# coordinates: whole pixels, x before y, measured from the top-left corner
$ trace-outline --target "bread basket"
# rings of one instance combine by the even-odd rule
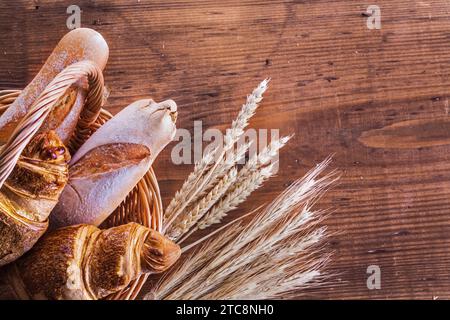
[[[41,94],[14,131],[8,141],[0,150],[0,188],[11,172],[22,151],[41,126],[54,105],[72,84],[84,77],[88,78],[89,90],[83,110],[80,115],[75,132],[69,143],[69,147],[73,154],[96,130],[113,116],[102,107],[104,102],[104,82],[101,70],[93,63],[89,61],[82,61],[70,65],[54,78]],[[110,227],[131,222],[136,222],[156,230],[160,231],[162,226],[162,203],[157,180],[152,167],[107,220],[103,223],[101,227]],[[118,300],[135,300],[147,279],[148,275],[143,274],[137,279],[131,282],[128,287],[108,297],[107,299]],[[0,94],[0,116],[20,94],[21,90],[2,90]]]

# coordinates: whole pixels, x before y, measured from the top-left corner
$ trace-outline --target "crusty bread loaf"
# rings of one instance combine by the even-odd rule
[[[97,64],[103,70],[108,59],[109,51],[107,44],[101,35],[97,32],[91,29],[85,28],[78,28],[67,33],[59,42],[39,72],[0,118],[0,145],[6,142],[17,125],[48,84],[66,67],[76,62],[84,60],[89,60]],[[60,107],[54,109],[48,118],[46,124],[43,129],[46,131],[51,129],[55,131],[66,145],[72,134],[85,101],[87,90],[87,85],[86,80],[80,80],[77,84],[69,89],[65,96],[62,97],[59,102]]]
[[[99,225],[112,213],[149,169],[152,163],[161,150],[173,139],[175,132],[176,104],[172,101],[157,103],[149,99],[144,99],[131,104],[102,126],[82,145],[72,158],[71,165],[69,169],[69,181],[50,217],[51,228],[55,228],[83,223]]]

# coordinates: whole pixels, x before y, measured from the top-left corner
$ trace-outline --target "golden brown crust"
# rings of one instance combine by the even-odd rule
[[[88,225],[80,225],[63,228],[46,234],[31,250],[15,263],[16,269],[9,273],[9,281],[17,296],[34,299],[100,299],[123,289],[143,272],[142,267],[149,273],[164,271],[175,262],[174,257],[179,258],[180,248],[175,244],[157,232],[136,223],[130,223],[104,230]],[[152,259],[152,264],[148,264],[148,260],[143,260],[144,256],[156,254],[161,258],[156,260],[164,262],[163,266],[153,264],[157,261]],[[155,252],[147,246],[155,245]],[[168,258],[160,257],[169,254]]]
[[[50,131],[36,135],[26,147],[18,161],[14,169],[6,181],[0,192],[13,204],[17,214],[25,217],[30,220],[41,222],[45,221],[53,208],[56,204],[58,199],[68,180],[68,161],[70,161],[70,154],[54,131]]]
[[[40,222],[33,221],[17,214],[11,202],[0,193],[0,267],[15,260],[25,252],[28,251],[43,234],[48,226],[48,221]]]
[[[77,151],[71,160],[70,179],[50,217],[50,227],[56,228],[81,223],[100,225],[108,218],[145,175],[160,151],[173,139],[176,129],[174,118],[177,108],[175,102],[169,100],[157,103],[150,99],[143,99],[129,105],[99,128]],[[111,161],[107,151],[103,149],[113,145],[118,151],[123,145],[125,150],[130,147],[138,149],[136,158],[130,150]],[[149,152],[142,152],[144,146],[148,148]],[[133,155],[134,159],[128,161]],[[128,159],[122,159],[126,155]],[[92,156],[91,160],[87,159]]]
[[[146,237],[141,252],[141,265],[144,272],[151,273],[159,273],[165,271],[175,263],[179,258],[181,254],[181,249],[178,244],[175,243],[158,232],[154,230],[150,230]]]
[[[95,227],[86,225],[80,225],[59,229],[42,237],[38,243],[29,252],[16,262],[16,264],[28,294],[33,299],[73,299],[94,298],[84,289],[83,276],[79,270],[85,251],[85,245],[89,238],[99,230]]]
[[[25,255],[15,263],[20,275],[20,281],[16,279],[16,283],[23,283],[24,288],[15,288],[16,291],[25,291],[27,295],[33,299],[99,299],[116,292],[124,288],[141,273],[140,264],[140,253],[143,242],[149,230],[145,227],[135,223],[124,225],[101,231],[96,227],[88,225],[80,225],[62,228],[47,234]]]
[[[134,223],[130,223],[125,225],[103,230],[99,236],[89,244],[88,251],[90,256],[86,257],[85,266],[86,278],[88,278],[89,288],[95,295],[99,299],[107,296],[124,288],[134,279],[141,274],[140,259],[140,252],[145,237],[149,230],[141,225]]]
[[[68,172],[67,163],[70,159],[69,153],[53,130],[34,137],[30,144],[26,147],[13,171],[0,190],[0,266],[15,260],[31,248],[42,235],[48,227],[48,216],[53,208],[68,179]]]
[[[110,143],[95,148],[87,152],[77,163],[70,167],[70,179],[93,177],[99,174],[110,172],[131,166],[139,163],[150,156],[150,150],[145,145],[132,143]]]
[[[5,183],[6,187],[15,193],[27,198],[42,198],[57,201],[58,197],[68,180],[68,167],[67,165],[70,160],[70,153],[53,130],[36,135],[24,150],[15,167]]]
[[[21,93],[19,97],[17,98],[0,118],[0,144],[5,143],[9,138],[12,132],[20,121],[48,84],[66,67],[76,62],[84,60],[89,60],[95,63],[103,70],[106,64],[108,58],[109,52],[108,46],[102,36],[97,32],[91,29],[85,28],[78,28],[67,33],[59,42],[37,75]],[[75,111],[66,114],[65,120],[69,120],[70,123],[59,124],[55,129],[60,136],[63,142],[67,143],[73,132],[74,126],[78,120],[77,114],[81,109],[84,104],[87,90],[85,83],[81,82],[76,85],[76,93],[75,100],[69,99],[68,103],[74,102],[71,108]],[[57,111],[58,117],[65,113]]]
[[[76,86],[72,85],[60,99],[56,103],[53,107],[46,119],[43,125],[40,127],[39,132],[45,132],[50,130],[54,130],[59,127],[59,126],[69,114],[76,101],[78,92],[78,88]]]

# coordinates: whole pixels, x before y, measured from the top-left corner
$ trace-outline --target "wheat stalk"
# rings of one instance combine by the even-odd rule
[[[175,221],[171,228],[166,232],[167,236],[174,241],[176,241],[184,234],[192,228],[215,203],[224,195],[231,185],[235,182],[237,174],[237,168],[232,168],[212,189],[209,193],[196,204],[188,213],[184,215],[180,215]]]
[[[239,204],[245,201],[251,193],[261,187],[262,184],[275,173],[276,162],[268,165],[279,154],[279,150],[288,142],[291,137],[287,136],[280,139],[274,140],[268,145],[258,154],[254,154],[233,180],[235,183],[233,187],[226,186],[226,190],[217,185],[213,189],[217,192],[221,190],[222,199],[219,197],[210,197],[206,199],[208,203],[208,209],[203,211],[200,215],[196,214],[196,210],[182,216],[184,220],[174,223],[174,227],[170,228],[166,233],[174,240],[178,240],[180,244],[196,231],[204,229],[214,224],[220,223],[227,213],[237,208]],[[244,155],[250,144],[239,147],[236,153],[232,155],[232,161],[228,160],[230,165],[236,165],[237,161]],[[198,224],[192,229],[194,220]],[[189,221],[188,227],[183,222]],[[203,198],[200,203],[204,202]],[[200,207],[205,207],[201,204]]]
[[[217,181],[219,179],[225,174],[241,160],[245,155],[254,141],[250,141],[250,142],[239,145],[236,151],[230,150],[232,152],[227,152],[226,156],[219,160],[219,164],[217,169],[211,177],[208,185],[210,186],[214,185]]]
[[[273,141],[259,153],[252,156],[243,168],[239,172],[237,177],[235,186],[229,190],[225,196],[213,207],[197,225],[197,229],[204,229],[214,224],[220,223],[229,211],[236,209],[238,205],[245,201],[250,194],[261,186],[265,180],[271,177],[274,173],[274,168],[277,163],[273,163],[267,166],[267,164],[275,158],[279,154],[279,150],[288,142],[291,137],[287,136]]]
[[[236,119],[232,123],[231,127],[224,136],[224,146],[219,154],[217,149],[210,153],[205,154],[203,158],[209,158],[216,159],[216,163],[211,166],[207,165],[196,171],[190,176],[189,183],[185,183],[174,198],[173,203],[169,204],[168,208],[165,213],[166,219],[164,230],[165,231],[192,201],[196,198],[199,193],[203,192],[216,171],[226,161],[221,161],[228,151],[233,148],[235,144],[243,134],[245,129],[248,124],[249,120],[254,114],[258,106],[262,99],[262,95],[267,89],[270,79],[264,79],[259,85],[247,98],[246,102],[242,107]],[[201,163],[210,163],[202,160]]]
[[[229,211],[236,209],[238,205],[245,201],[250,194],[257,189],[269,178],[273,175],[275,163],[271,165],[254,172],[234,185],[231,191],[225,195],[226,196],[218,202],[198,224],[198,229],[205,229],[213,224],[220,223]]]
[[[204,229],[214,224],[220,223],[227,213],[237,208],[239,204],[245,201],[251,193],[261,187],[262,184],[275,173],[276,162],[268,165],[279,154],[279,150],[288,142],[291,137],[287,136],[280,139],[274,140],[268,145],[258,154],[254,154],[233,180],[235,183],[233,187],[226,186],[226,190],[219,184],[212,188],[218,194],[224,195],[222,199],[219,197],[206,197],[199,201],[200,208],[204,208],[203,204],[206,200],[208,204],[208,208],[199,214],[194,210],[185,215],[181,215],[182,221],[176,221],[166,232],[172,240],[177,240],[180,244],[196,231]],[[249,144],[239,147],[238,150],[232,157],[229,165],[236,165],[236,163],[245,153],[249,149]],[[192,228],[196,221],[197,225]]]
[[[199,162],[195,164],[194,169],[189,175],[187,179],[184,182],[181,188],[175,194],[173,198],[167,207],[165,211],[165,220],[171,220],[174,213],[177,208],[185,199],[187,194],[192,187],[197,182],[214,160],[214,150],[204,155],[204,156]]]
[[[203,191],[199,191],[192,201],[194,203],[197,201],[211,190],[231,169],[237,165],[240,160],[244,157],[246,153],[249,149],[253,142],[254,141],[250,141],[250,142],[243,144],[238,147],[236,151],[230,150],[232,152],[227,152],[227,156],[219,160],[219,164],[217,168],[213,174],[210,178],[210,180],[205,186]]]
[[[211,209],[204,217],[197,222],[196,226],[182,236],[177,242],[179,245],[191,236],[195,231],[204,229],[214,224],[220,223],[229,211],[236,209],[238,205],[245,201],[251,193],[260,187],[267,179],[273,175],[273,170],[275,163],[260,170],[253,173],[244,180],[240,182],[236,182],[231,191],[230,191],[215,205]]]
[[[279,139],[272,140],[270,144],[265,147],[262,151],[253,155],[247,162],[243,168],[239,171],[239,175],[238,179],[244,177],[248,174],[257,170],[272,161],[277,157],[281,148],[285,146],[285,145],[293,136],[286,136]]]
[[[220,285],[220,290],[216,290],[205,294],[201,299],[260,299],[289,298],[290,294],[308,285],[310,287],[312,282],[318,279],[322,274],[321,270],[329,256],[326,254],[318,257],[317,252],[311,253],[315,248],[320,249],[319,245],[326,235],[326,228],[319,228],[295,242],[295,244],[286,243],[277,246],[269,254],[265,254],[255,257],[254,261],[246,265],[242,272],[235,272],[228,276]],[[244,284],[236,287],[236,283]],[[294,238],[295,241],[300,238]]]
[[[325,234],[325,229],[316,227],[323,217],[323,212],[312,212],[311,207],[338,177],[333,173],[321,178],[317,178],[331,160],[327,159],[301,179],[295,182],[262,211],[248,224],[237,223],[227,229],[214,239],[192,254],[169,273],[157,284],[154,294],[158,299],[240,299],[257,298],[264,299],[290,296],[296,290],[321,277],[321,271],[328,257],[322,254],[319,245]],[[313,249],[318,249],[314,254]]]

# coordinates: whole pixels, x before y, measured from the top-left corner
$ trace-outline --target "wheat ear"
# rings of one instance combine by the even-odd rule
[[[210,202],[209,211],[202,212],[203,219],[197,219],[197,225],[188,232],[189,228],[193,225],[191,223],[187,229],[181,222],[176,238],[180,244],[196,231],[204,229],[214,224],[220,223],[227,213],[235,209],[250,196],[251,193],[261,187],[264,182],[272,176],[275,172],[274,168],[278,163],[274,163],[267,165],[279,154],[279,150],[288,142],[291,137],[287,136],[273,141],[258,154],[253,155],[246,164],[239,172],[237,176],[234,180],[235,184],[229,188],[227,192],[223,192],[224,196],[222,199],[216,198],[214,203]],[[192,213],[185,216],[187,220]]]
[[[224,139],[224,146],[219,154],[217,149],[212,155],[207,154],[203,157],[211,157],[217,161],[208,170],[204,169],[192,175],[192,184],[186,184],[185,190],[180,190],[173,205],[169,205],[170,210],[166,210],[166,214],[167,218],[165,223],[164,232],[182,212],[185,208],[191,204],[192,200],[196,198],[197,194],[202,192],[214,174],[220,163],[222,163],[221,159],[226,155],[227,151],[231,149],[243,134],[245,129],[248,124],[249,120],[254,114],[259,104],[262,100],[262,95],[267,89],[270,79],[264,79],[259,85],[247,98],[246,102],[242,107],[236,119],[232,123],[231,129],[226,132]]]
[[[189,175],[187,179],[184,182],[181,188],[175,194],[173,198],[170,202],[165,211],[165,220],[171,220],[175,210],[179,205],[181,203],[185,200],[186,195],[189,191],[197,182],[214,160],[214,151],[213,151],[206,154],[199,162],[195,164],[194,169]]]
[[[198,229],[205,229],[213,224],[220,223],[229,211],[236,209],[238,205],[245,201],[250,194],[257,189],[269,178],[273,175],[276,163],[273,164],[254,172],[234,185],[232,190],[211,209],[205,217],[198,224]]]
[[[204,229],[214,224],[220,223],[229,211],[236,209],[238,205],[245,201],[251,193],[260,187],[267,179],[273,175],[275,163],[258,171],[255,171],[244,180],[234,185],[232,190],[228,193],[207,213],[203,219],[199,219],[199,221],[194,228],[192,228],[189,232],[184,234],[182,238],[179,239],[178,244],[182,243],[196,231],[200,229]]]
[[[323,212],[313,212],[311,207],[338,177],[334,172],[322,178],[317,177],[329,163],[327,159],[301,179],[295,182],[262,211],[247,225],[238,223],[226,229],[213,240],[208,242],[173,269],[159,282],[154,293],[159,299],[242,299],[256,298],[265,299],[291,296],[299,289],[322,278],[321,270],[328,259],[328,255],[324,254],[320,245],[326,230],[317,226],[323,218]]]
[[[169,229],[166,233],[167,236],[174,241],[180,240],[178,239],[193,227],[214,204],[224,195],[231,185],[235,182],[237,174],[237,168],[232,168],[208,193],[208,194],[199,201],[196,204],[191,210],[186,210],[189,212],[184,215],[180,215],[173,223],[173,228]]]
[[[274,167],[278,164],[275,162],[269,165],[267,165],[277,157],[281,148],[290,140],[291,136],[287,136],[273,141],[259,153],[252,156],[249,160],[239,172],[236,180],[236,184],[229,191],[205,216],[197,225],[197,229],[204,229],[214,224],[220,223],[229,211],[236,209],[238,205],[245,201],[250,194],[257,189],[269,178],[275,173]]]

